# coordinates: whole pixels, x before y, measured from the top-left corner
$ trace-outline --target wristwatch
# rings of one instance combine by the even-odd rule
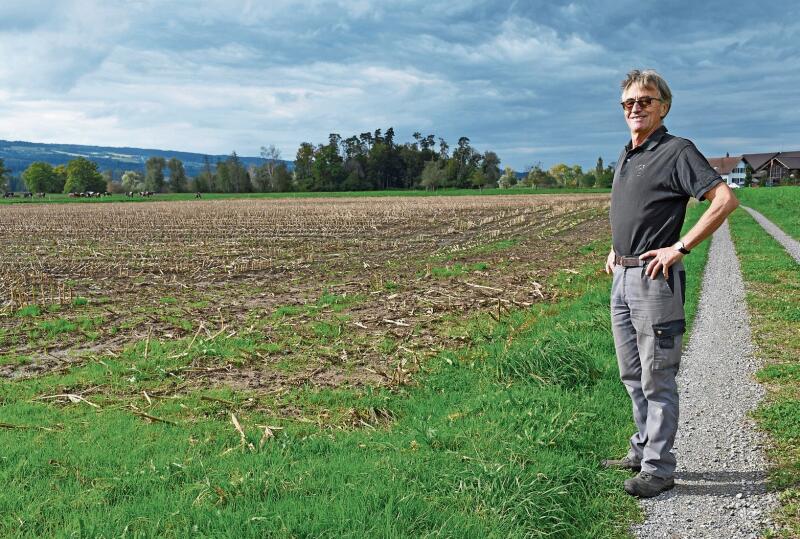
[[[690,250],[686,249],[685,245],[682,241],[678,241],[677,243],[673,245],[673,248],[685,255],[686,255],[690,254]]]

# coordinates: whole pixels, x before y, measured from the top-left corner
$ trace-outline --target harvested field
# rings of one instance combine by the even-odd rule
[[[146,356],[154,348],[181,342],[159,375],[184,384],[207,386],[223,385],[271,392],[307,383],[319,386],[407,384],[424,358],[467,338],[463,325],[474,312],[501,313],[553,298],[546,281],[555,271],[570,270],[580,264],[574,254],[580,246],[607,235],[608,195],[533,196],[252,200],[11,206],[0,212],[0,377],[21,378],[124,352]]]

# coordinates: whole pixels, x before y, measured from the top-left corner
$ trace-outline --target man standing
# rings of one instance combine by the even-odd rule
[[[612,189],[610,214],[613,246],[605,265],[605,271],[613,274],[611,297],[611,317],[620,377],[631,398],[636,431],[631,438],[627,456],[620,460],[605,460],[604,466],[639,471],[638,475],[623,482],[627,493],[640,497],[652,497],[674,486],[675,458],[671,451],[678,426],[678,398],[676,378],[679,367],[685,322],[684,308],[685,276],[682,260],[691,250],[714,232],[739,204],[730,189],[690,141],[667,133],[663,120],[670,110],[672,94],[665,80],[654,70],[632,70],[622,82],[622,109],[632,137],[618,158]],[[693,228],[681,239],[680,234],[689,197],[712,202]]]

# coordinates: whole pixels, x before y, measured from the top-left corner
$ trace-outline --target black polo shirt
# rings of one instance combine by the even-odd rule
[[[700,153],[691,141],[668,134],[665,126],[661,126],[642,144],[631,150],[631,141],[625,146],[617,162],[612,188],[610,215],[613,247],[616,254],[624,256],[639,255],[647,251],[672,245],[679,240],[685,216],[687,202],[692,196],[701,201],[706,192],[723,180]]]

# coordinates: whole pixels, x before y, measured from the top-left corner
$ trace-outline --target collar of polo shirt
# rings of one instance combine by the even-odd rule
[[[650,135],[645,142],[638,146],[637,145],[637,149],[641,149],[642,151],[649,150],[654,150],[658,145],[668,130],[667,130],[666,126],[662,125],[654,131]],[[626,146],[626,150],[630,152],[632,145],[632,141],[629,141]]]

